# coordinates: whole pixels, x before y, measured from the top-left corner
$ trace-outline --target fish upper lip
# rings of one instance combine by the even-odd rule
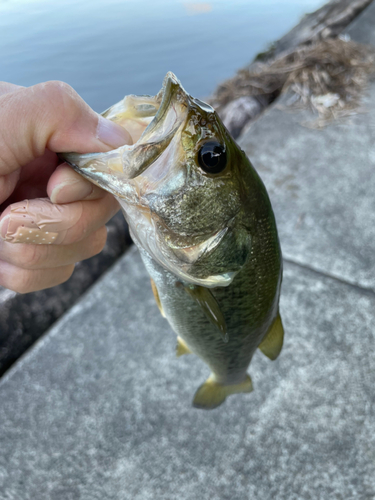
[[[135,179],[143,174],[147,170],[169,145],[182,123],[178,120],[178,113],[175,109],[172,100],[175,94],[180,90],[185,93],[180,82],[174,74],[169,72],[164,79],[162,88],[156,96],[157,100],[161,96],[161,102],[158,110],[153,118],[140,137],[129,149],[133,151],[129,155],[138,154],[138,149],[149,149],[152,157],[150,163],[146,160],[147,165],[137,171],[135,175],[130,176],[129,179]],[[171,106],[175,112],[175,119],[169,126],[168,130],[163,130],[163,134],[158,136],[158,131],[162,128]],[[152,152],[157,146],[163,145],[159,152],[153,157]],[[177,85],[177,89],[172,86]],[[157,135],[154,138],[153,134]]]
[[[172,105],[171,102],[175,92],[174,91],[173,85],[175,85],[185,93],[184,89],[183,89],[181,84],[177,78],[172,72],[168,72],[163,82],[162,88],[156,96],[156,99],[161,99],[160,105],[154,117],[142,134],[138,141],[134,143],[134,146],[141,142],[144,137],[151,134],[158,125],[162,123],[168,111]],[[173,128],[172,126],[171,129],[166,135],[170,134]]]
[[[155,121],[158,121],[163,118],[167,111],[169,107],[172,97],[173,93],[172,88],[172,81],[173,79],[168,72],[166,77],[167,81],[163,86],[160,92],[162,92],[162,98],[160,106],[155,116],[149,126]]]

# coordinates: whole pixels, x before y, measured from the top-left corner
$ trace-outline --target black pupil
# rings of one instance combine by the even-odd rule
[[[225,150],[223,146],[217,142],[212,141],[204,144],[199,151],[198,156],[199,163],[201,167],[205,172],[213,174],[221,172],[225,169],[227,162],[226,154]]]

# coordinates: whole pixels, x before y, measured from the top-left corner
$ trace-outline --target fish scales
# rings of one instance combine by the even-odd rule
[[[273,287],[273,283],[266,283],[262,280],[251,281],[249,277],[252,273],[255,262],[249,262],[242,271],[234,279],[231,285],[215,289],[214,294],[226,320],[229,337],[228,343],[224,343],[217,333],[217,328],[211,323],[198,305],[180,288],[176,287],[176,277],[160,266],[146,252],[140,252],[150,275],[156,284],[163,309],[173,329],[186,343],[190,350],[203,359],[215,374],[219,383],[230,384],[236,384],[244,380],[248,366],[254,353],[260,342],[269,329],[273,320],[277,313],[277,299],[270,304],[264,303],[263,294],[265,288]],[[268,260],[268,264],[277,270],[277,266],[273,262]],[[174,288],[174,294],[170,293],[170,288]],[[278,277],[275,272],[275,280],[277,283]]]
[[[178,337],[177,355],[191,352],[199,356],[210,368],[211,375],[196,392],[193,403],[197,408],[210,409],[217,407],[231,394],[251,392],[252,382],[246,371],[257,347],[271,359],[276,359],[283,345],[283,328],[279,312],[279,299],[282,276],[282,258],[273,211],[264,185],[244,153],[233,140],[215,112],[209,105],[187,94],[175,76],[168,72],[161,91],[155,96],[128,96],[102,114],[124,126],[132,133],[134,144],[109,152],[84,155],[72,153],[61,155],[79,173],[116,196],[127,219],[132,237],[139,249],[150,277],[157,304]]]

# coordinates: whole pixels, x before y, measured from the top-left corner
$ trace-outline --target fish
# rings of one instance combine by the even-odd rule
[[[132,137],[133,143],[105,153],[65,153],[60,156],[84,177],[114,195],[121,206],[132,236],[151,279],[151,286],[159,309],[177,335],[176,356],[193,353],[209,366],[211,374],[195,393],[193,407],[212,410],[222,404],[229,395],[252,392],[253,386],[247,371],[253,356],[257,349],[274,361],[283,347],[284,331],[279,309],[279,301],[282,278],[282,256],[274,214],[265,186],[247,157],[228,132],[214,109],[208,104],[188,94],[174,74],[170,72],[165,77],[161,91],[154,96],[129,95],[101,114],[126,128]]]

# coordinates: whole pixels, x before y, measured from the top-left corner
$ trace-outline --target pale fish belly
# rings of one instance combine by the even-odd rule
[[[261,326],[251,328],[251,319],[247,310],[240,307],[235,310],[231,295],[230,287],[221,287],[213,291],[226,321],[229,341],[225,344],[218,328],[210,322],[200,307],[186,292],[183,287],[177,285],[180,281],[171,273],[156,263],[144,249],[140,247],[140,252],[148,272],[156,285],[163,310],[166,317],[172,328],[178,336],[182,338],[192,352],[200,357],[210,368],[217,382],[224,385],[234,385],[243,382],[246,377],[246,372],[254,353],[260,342],[267,332],[274,318],[274,314],[267,317]]]

